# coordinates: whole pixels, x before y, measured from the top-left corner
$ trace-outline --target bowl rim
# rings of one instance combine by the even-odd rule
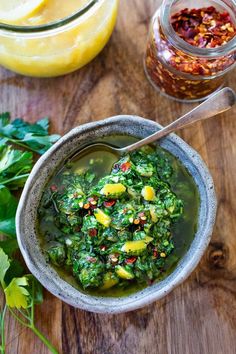
[[[195,168],[204,183],[206,198],[205,204],[207,208],[206,221],[203,228],[198,223],[198,228],[192,241],[188,249],[175,268],[165,279],[155,284],[133,294],[127,296],[114,298],[108,297],[98,297],[91,295],[87,295],[75,288],[60,277],[50,265],[48,268],[54,277],[47,275],[48,270],[43,267],[38,259],[31,259],[31,255],[30,248],[26,248],[24,244],[24,239],[27,240],[30,236],[25,236],[24,223],[29,215],[25,215],[24,210],[33,187],[40,170],[49,164],[52,156],[64,146],[84,133],[90,134],[94,129],[99,130],[106,126],[110,127],[122,124],[139,124],[140,127],[144,126],[153,129],[162,129],[161,125],[153,121],[138,116],[130,115],[118,115],[109,118],[84,124],[73,129],[66,134],[47,151],[35,164],[26,183],[19,202],[16,215],[16,222],[17,238],[20,249],[27,266],[31,272],[41,283],[47,290],[65,302],[75,307],[92,312],[103,313],[120,313],[134,310],[140,308],[160,299],[169,293],[178,285],[184,281],[196,267],[209,244],[214,225],[216,214],[217,204],[213,180],[205,164],[199,154],[177,135],[171,134],[160,141],[160,146],[166,142],[175,144],[179,150],[185,154],[189,161],[189,167]],[[200,187],[184,162],[180,160],[185,166],[193,177],[200,195]],[[46,270],[46,276],[42,271]],[[45,184],[41,183],[42,189]]]

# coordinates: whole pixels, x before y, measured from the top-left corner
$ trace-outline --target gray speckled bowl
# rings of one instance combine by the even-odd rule
[[[68,156],[93,140],[107,135],[124,134],[142,138],[153,133],[162,127],[155,122],[138,117],[125,115],[127,116],[116,116],[102,121],[86,124],[74,129],[63,137],[46,153],[39,159],[29,177],[26,184],[18,207],[16,219],[18,242],[27,266],[37,279],[53,294],[69,304],[85,310],[102,313],[118,313],[133,310],[141,307],[161,298],[167,294],[187,278],[197,265],[209,242],[214,224],[216,212],[216,200],[213,182],[207,168],[198,154],[182,140],[175,135],[171,135],[159,142],[163,147],[179,158],[193,177],[199,190],[200,198],[198,229],[190,247],[173,272],[162,281],[136,293],[125,297],[115,298],[97,297],[83,294],[62,279],[52,267],[46,263],[44,256],[40,247],[36,229],[37,208],[45,185],[49,178],[55,170]]]

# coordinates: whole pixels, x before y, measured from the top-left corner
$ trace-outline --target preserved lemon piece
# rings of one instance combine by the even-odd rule
[[[110,272],[105,274],[103,280],[103,284],[101,288],[103,290],[109,289],[110,288],[117,284],[119,281],[116,277],[115,278],[113,274],[112,276],[112,272],[111,274]]]
[[[122,246],[121,250],[124,252],[126,252],[132,254],[132,253],[136,254],[146,249],[147,245],[154,239],[151,237],[147,236],[142,240],[132,241],[128,241]]]
[[[47,1],[47,0],[5,0],[0,2],[0,21],[6,23],[15,23],[35,14]]]
[[[167,208],[170,213],[172,214],[173,213],[175,209],[175,205],[173,205]]]
[[[102,188],[101,193],[105,195],[106,196],[118,194],[121,194],[125,192],[126,191],[126,187],[122,184],[121,183],[117,183],[115,184],[107,184]]]
[[[104,226],[107,227],[110,225],[111,219],[109,216],[110,215],[105,214],[101,209],[97,209],[94,211],[94,215],[97,221]]]
[[[143,197],[146,201],[153,201],[155,198],[156,197],[154,188],[150,186],[144,186],[141,193]]]
[[[125,267],[121,266],[117,266],[115,270],[117,275],[121,278],[124,279],[128,279],[126,280],[132,279],[134,278],[134,274],[130,271],[132,270],[127,270]]]

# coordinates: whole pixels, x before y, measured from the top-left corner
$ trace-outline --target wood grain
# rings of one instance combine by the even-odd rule
[[[70,354],[127,354],[223,354],[236,354],[236,216],[236,108],[226,114],[185,129],[180,135],[201,154],[209,167],[214,179],[219,203],[217,220],[210,246],[196,270],[185,282],[165,298],[141,310],[125,314],[110,316],[99,315],[77,310],[63,303],[45,291],[45,301],[43,306],[37,308],[37,325],[46,334],[61,353]],[[63,134],[77,125],[121,113],[137,114],[157,121],[165,125],[191,108],[191,104],[181,104],[167,99],[154,92],[144,76],[142,62],[150,17],[161,1],[157,0],[121,0],[118,22],[111,40],[102,53],[90,64],[76,73],[56,79],[35,79],[22,77],[1,68],[0,73],[0,111],[11,111],[13,116],[20,116],[32,122],[45,115],[50,116],[52,123],[52,131]],[[7,319],[7,352],[13,354],[48,354],[48,350],[27,330],[19,326],[11,317]],[[228,84],[236,90],[235,72],[230,74]]]

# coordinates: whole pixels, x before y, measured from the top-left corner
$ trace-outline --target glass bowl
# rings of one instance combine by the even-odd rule
[[[80,68],[89,62],[101,51],[108,41],[114,28],[117,16],[118,0],[88,0],[83,8],[67,17],[60,20],[43,25],[33,26],[17,26],[0,23],[0,65],[18,73],[29,76],[42,77],[50,77],[63,75],[74,71]]]

